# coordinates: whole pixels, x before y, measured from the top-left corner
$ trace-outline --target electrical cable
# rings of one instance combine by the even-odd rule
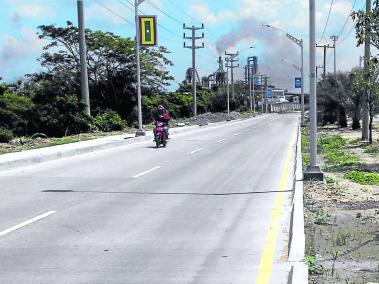
[[[331,2],[327,18],[323,31],[323,32],[319,41],[318,40],[318,45],[323,39],[325,34],[329,21],[331,13],[334,3],[335,0],[331,0]]]
[[[339,41],[336,45],[340,45],[341,44],[348,38],[355,27],[355,26],[354,22],[353,25],[351,29],[349,31],[344,37],[344,38]],[[364,10],[366,6],[365,3],[361,10]]]
[[[338,37],[340,37],[344,30],[350,18],[352,13],[354,10],[357,0],[354,0],[354,2],[352,8],[349,13],[347,18],[342,28],[338,34]]]
[[[118,13],[104,5],[98,1],[96,0],[94,0],[97,4],[101,6],[105,9],[109,11],[111,13],[115,15],[126,22],[134,26],[134,23],[133,23],[127,19],[120,15]]]

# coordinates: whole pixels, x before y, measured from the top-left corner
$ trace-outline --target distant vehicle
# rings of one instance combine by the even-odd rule
[[[290,102],[285,98],[284,91],[285,90],[278,89],[274,89],[276,90],[271,90],[272,96],[271,98],[268,98],[268,103],[272,104],[279,103],[285,103]]]

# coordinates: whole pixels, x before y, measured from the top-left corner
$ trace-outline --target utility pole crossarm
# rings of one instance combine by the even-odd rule
[[[293,36],[287,33],[286,32],[286,36],[295,43],[301,47],[303,46],[303,41],[302,39],[300,40]]]
[[[194,27],[196,26],[187,27],[184,23],[183,25],[183,29],[186,30],[190,30],[192,35],[188,38],[184,32],[183,37],[186,40],[191,40],[191,46],[186,46],[186,45],[185,41],[182,47],[187,48],[192,50],[192,85],[193,107],[193,116],[197,116],[197,105],[196,76],[197,73],[196,68],[196,50],[199,49],[206,47],[203,41],[201,45],[196,45],[196,41],[204,38],[204,34],[203,32],[201,36],[196,36],[196,31],[199,30],[204,29],[204,24],[201,25],[201,27]]]

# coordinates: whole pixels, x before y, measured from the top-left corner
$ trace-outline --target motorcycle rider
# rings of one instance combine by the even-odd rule
[[[163,105],[158,105],[158,109],[157,114],[154,121],[161,122],[164,124],[165,135],[166,133],[166,139],[168,139],[169,135],[169,125],[170,117],[168,112],[164,107]],[[155,128],[154,130],[154,137],[155,135]]]

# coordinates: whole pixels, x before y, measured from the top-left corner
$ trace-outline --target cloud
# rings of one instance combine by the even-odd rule
[[[207,4],[195,4],[197,5],[193,5],[190,9],[190,14],[197,15],[197,19],[198,17],[203,23],[208,24],[220,24],[225,22],[229,22],[235,19],[235,15],[233,12],[229,11],[222,11],[219,13],[214,13],[212,12]]]
[[[31,54],[39,54],[42,50],[43,44],[43,40],[39,39],[33,30],[29,28],[21,28],[21,36],[18,38],[12,35],[8,34],[3,35],[2,45],[0,47],[0,55],[1,65],[6,63],[10,63],[14,60],[21,59],[27,57]]]
[[[20,17],[35,18],[39,19],[40,18],[44,18],[46,17],[51,18],[55,16],[55,12],[47,5],[39,4],[36,3],[30,4],[30,1],[26,2],[27,1],[13,1],[15,2],[11,2],[14,8],[17,12],[13,12],[15,13]]]

